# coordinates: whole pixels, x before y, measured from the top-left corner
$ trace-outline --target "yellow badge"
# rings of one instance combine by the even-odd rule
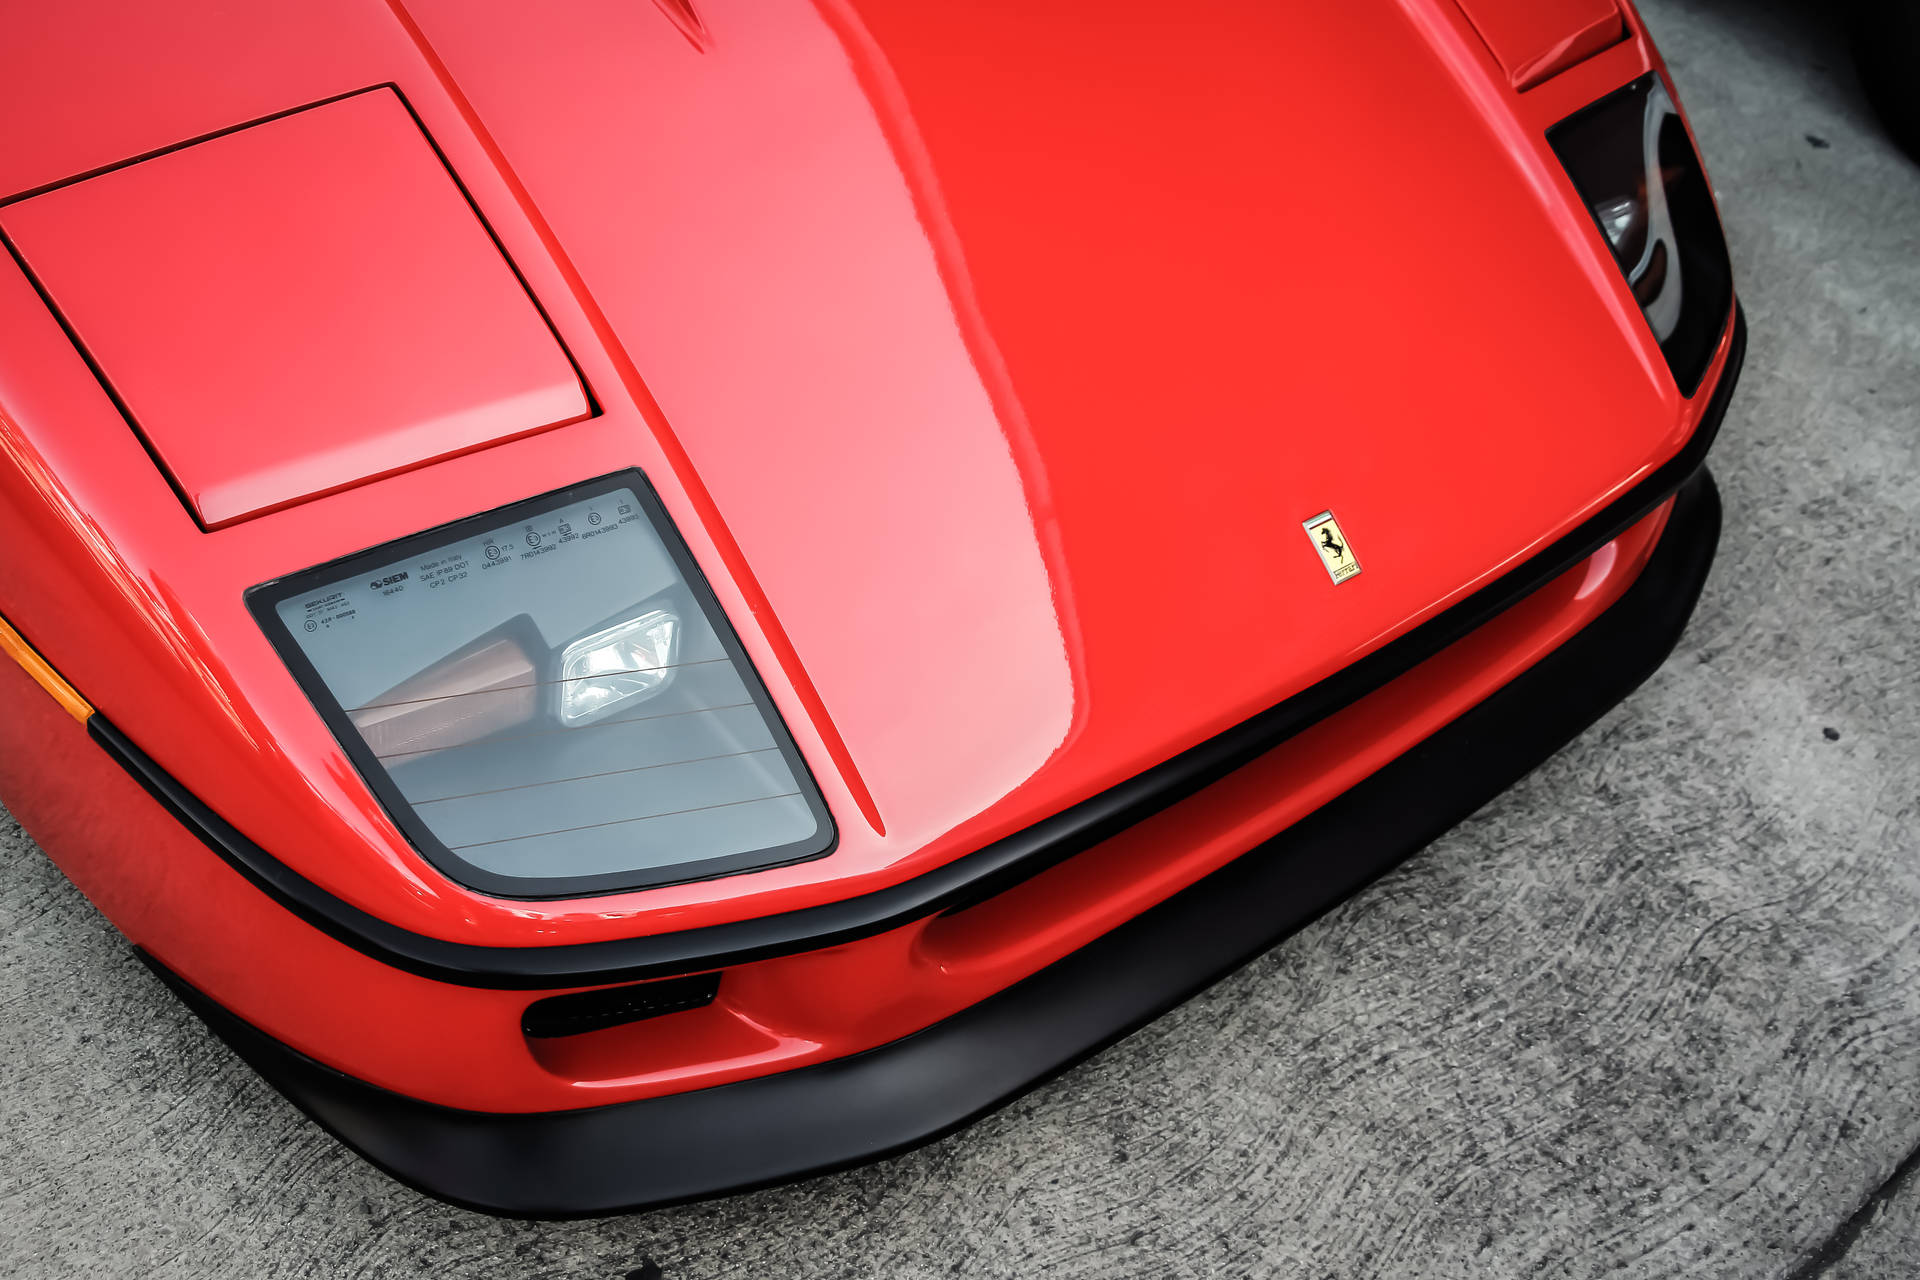
[[[1358,575],[1360,568],[1355,552],[1330,509],[1303,522],[1303,526],[1334,583],[1338,584]]]

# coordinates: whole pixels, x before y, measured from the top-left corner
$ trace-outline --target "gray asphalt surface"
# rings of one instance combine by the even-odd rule
[[[1510,1276],[1907,1277],[1920,1268],[1920,578],[1920,168],[1895,153],[1870,118],[1825,10],[1778,1],[1646,0],[1719,187],[1753,335],[1746,376],[1714,458],[1729,512],[1721,559],[1680,652],[1642,691],[1516,789],[1395,874],[1189,1005],[994,1117],[930,1148],[870,1169],[700,1206],[570,1225],[505,1223],[442,1206],[389,1182],[297,1115],[178,1007],[10,819],[0,825],[0,1274],[42,1277],[624,1277],[813,1276],[1498,1277]]]

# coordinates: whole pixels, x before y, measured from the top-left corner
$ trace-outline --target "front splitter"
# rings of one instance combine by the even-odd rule
[[[1169,899],[1019,983],[914,1035],[843,1059],[706,1089],[595,1108],[532,1115],[457,1111],[392,1093],[327,1068],[254,1029],[148,958],[155,969],[217,1033],[299,1107],[393,1176],[441,1198],[488,1212],[521,1216],[580,1216],[699,1198],[830,1171],[907,1150],[967,1124],[1143,1025],[1251,959],[1426,845],[1539,764],[1630,693],[1665,660],[1690,618],[1717,548],[1722,510],[1711,476],[1702,469],[1679,490],[1662,539],[1639,577],[1607,611],[1497,693],[1320,810]]]

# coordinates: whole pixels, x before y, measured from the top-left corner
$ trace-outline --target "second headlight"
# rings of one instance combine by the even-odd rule
[[[1731,313],[1732,279],[1726,244],[1703,169],[1675,105],[1659,75],[1648,74],[1552,127],[1547,137],[1592,216],[1658,343],[1683,394],[1691,395],[1700,382]]]

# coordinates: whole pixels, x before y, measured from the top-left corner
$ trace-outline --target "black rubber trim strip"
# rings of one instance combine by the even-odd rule
[[[94,736],[143,786],[241,874],[313,926],[393,967],[450,983],[490,988],[543,989],[593,985],[699,971],[856,940],[991,896],[1169,807],[1384,684],[1461,638],[1585,558],[1657,507],[1699,471],[1730,401],[1747,346],[1744,316],[1736,303],[1730,351],[1697,430],[1676,455],[1635,487],[1529,561],[1420,626],[1297,695],[1135,777],[949,864],[884,890],[791,912],[658,935],[557,946],[502,948],[453,943],[399,929],[327,893],[259,848],[178,783],[99,713],[88,722]]]
[[[1719,535],[1720,504],[1710,476],[1702,473],[1682,490],[1660,543],[1638,580],[1598,618],[1500,691],[1365,781],[1273,839],[1045,970],[919,1033],[844,1059],[712,1088],[594,1109],[514,1115],[453,1110],[402,1097],[335,1072],[260,1033],[155,964],[156,971],[237,1051],[299,1107],[392,1175],[436,1196],[485,1211],[523,1216],[576,1216],[679,1201],[778,1182],[882,1158],[942,1136],[1049,1078],[1201,990],[1401,861],[1516,781],[1625,697],[1662,663],[1685,627],[1710,566]]]

